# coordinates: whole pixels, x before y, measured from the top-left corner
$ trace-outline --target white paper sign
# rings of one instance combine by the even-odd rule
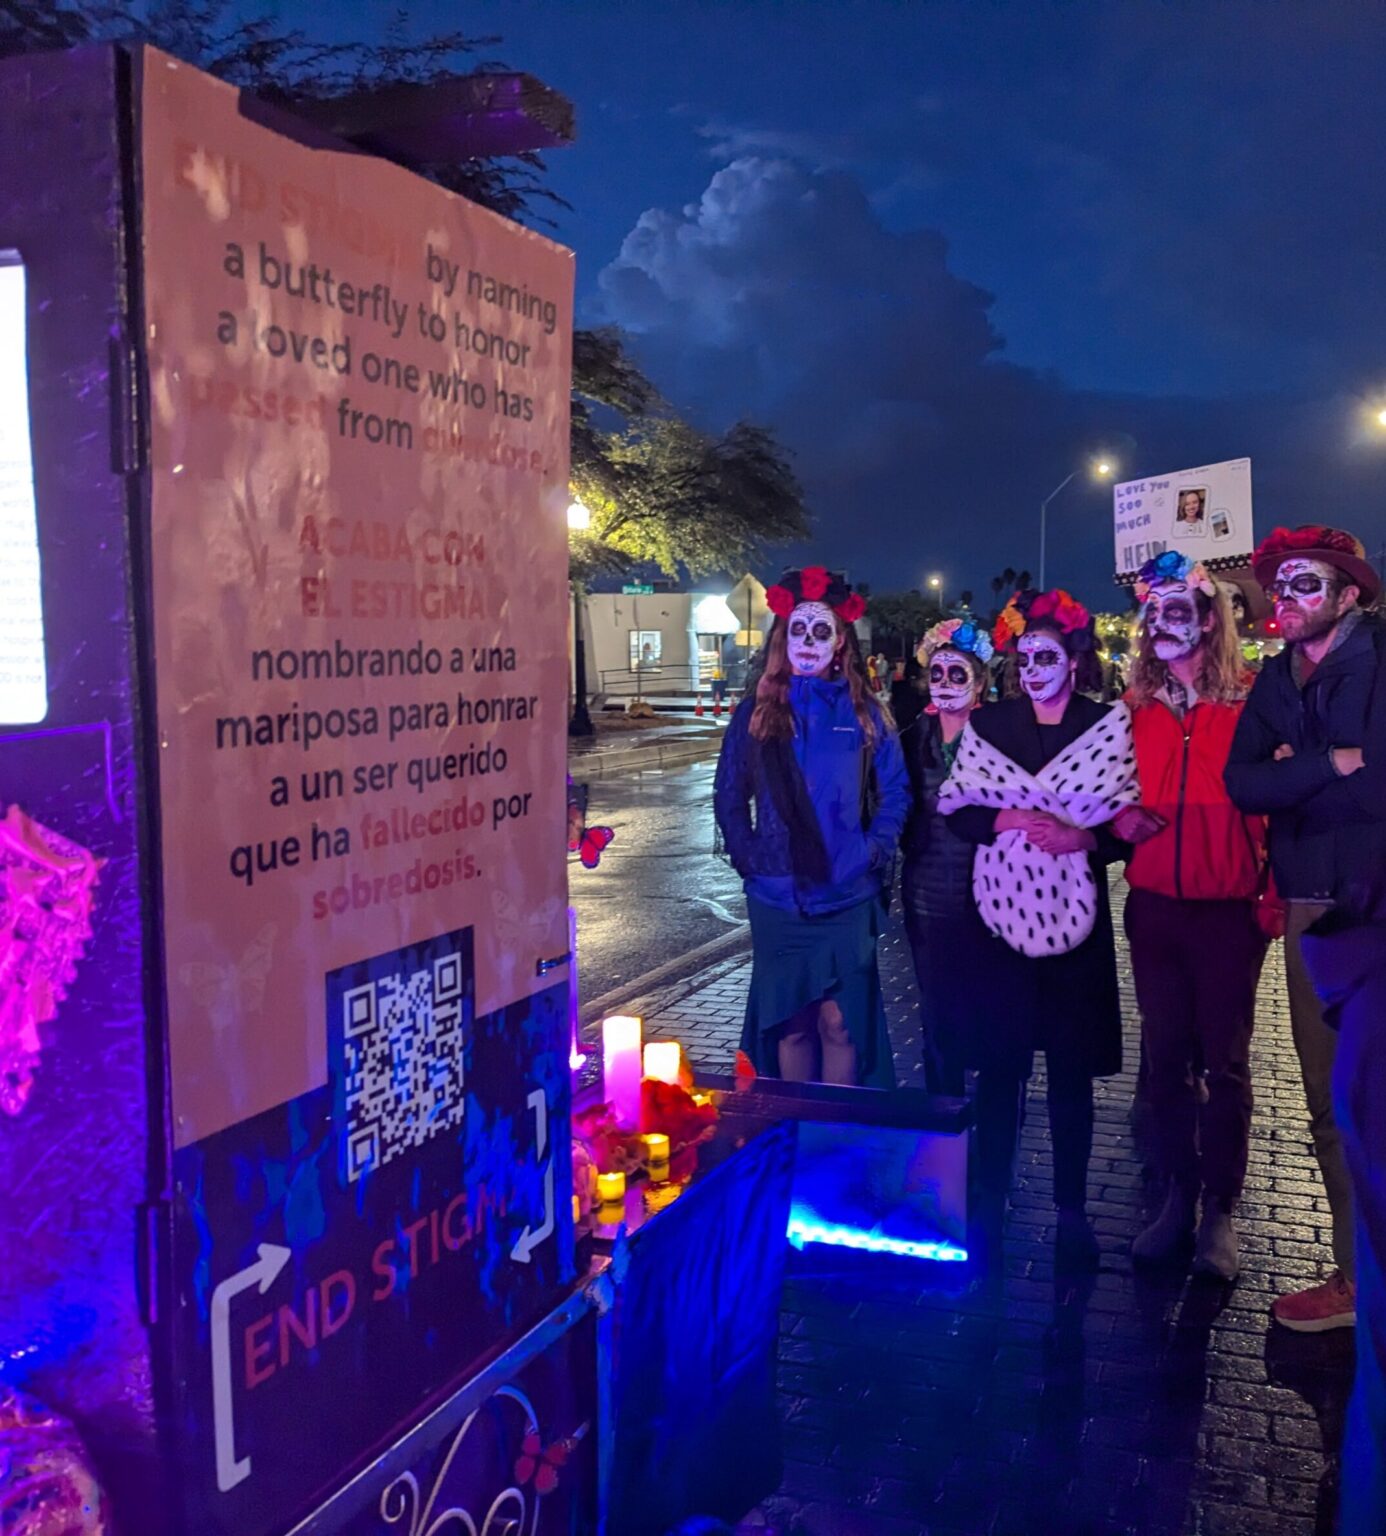
[[[1115,570],[1118,577],[1137,573],[1145,562],[1167,549],[1176,548],[1200,561],[1248,562],[1254,547],[1250,458],[1244,458],[1119,484],[1114,489]]]
[[[0,724],[29,724],[43,720],[48,711],[39,555],[28,400],[24,267],[14,253],[0,251]]]

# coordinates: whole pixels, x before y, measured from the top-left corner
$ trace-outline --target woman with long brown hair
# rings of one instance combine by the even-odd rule
[[[1229,598],[1203,567],[1178,551],[1166,551],[1140,572],[1141,630],[1129,693],[1142,802],[1116,817],[1117,834],[1137,845],[1128,865],[1125,919],[1142,1028],[1145,1085],[1160,1170],[1169,1184],[1164,1208],[1133,1242],[1133,1257],[1149,1263],[1187,1259],[1191,1247],[1198,1271],[1229,1282],[1239,1270],[1238,1242],[1232,1220],[1246,1174],[1252,1095],[1249,1059],[1257,988],[1267,945],[1260,900],[1265,838],[1262,818],[1241,814],[1226,792],[1224,774],[1248,686]]]
[[[876,947],[909,798],[908,780],[896,732],[885,710],[873,699],[853,624],[865,609],[861,597],[821,566],[787,572],[766,596],[775,620],[766,644],[765,666],[753,694],[742,700],[727,728],[717,771],[715,809],[720,837],[745,886],[752,933],[753,967],[742,1045],[759,1073],[792,1080],[893,1087],[894,1071],[877,968]]]

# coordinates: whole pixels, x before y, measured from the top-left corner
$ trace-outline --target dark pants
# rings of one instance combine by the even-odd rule
[[[1343,1449],[1341,1532],[1386,1532],[1386,925],[1372,925],[1322,937],[1310,933],[1303,937],[1303,954],[1315,986],[1340,1031],[1332,1077],[1334,1110],[1357,1208],[1357,1369]]]
[[[1310,1118],[1310,1130],[1332,1217],[1332,1245],[1335,1263],[1349,1281],[1355,1279],[1355,1222],[1352,1187],[1333,1101],[1333,1078],[1339,1033],[1324,1020],[1323,1008],[1306,965],[1303,940],[1307,929],[1330,910],[1326,905],[1296,902],[1288,904],[1285,958],[1293,1039],[1300,1064]]]
[[[1200,1190],[1229,1211],[1239,1198],[1245,1177],[1253,1100],[1249,1060],[1256,992],[1267,946],[1250,900],[1184,901],[1134,888],[1128,895],[1125,913],[1137,999],[1141,1011],[1148,1094],[1160,1170],[1196,1197]],[[1200,1112],[1190,1073],[1201,1066],[1206,1072],[1208,1100]]]
[[[1053,1152],[1055,1205],[1062,1209],[1080,1209],[1085,1205],[1087,1177],[1093,1137],[1093,1080],[1084,1063],[1076,1062],[1067,1052],[1046,1051],[1047,1105]],[[1000,1198],[1009,1187],[1027,1079],[989,1069],[979,1072],[976,1103],[976,1127],[979,1170],[984,1194]]]
[[[908,868],[902,888],[905,927],[909,940],[920,997],[921,1046],[928,1092],[960,1098],[964,1092],[964,1065],[961,1054],[961,1041],[954,1016],[962,1005],[960,995],[967,981],[957,970],[955,935],[961,920],[927,915],[917,899],[913,899]]]

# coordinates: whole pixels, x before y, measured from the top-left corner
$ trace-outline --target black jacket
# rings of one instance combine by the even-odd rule
[[[1271,862],[1278,890],[1287,899],[1329,902],[1351,900],[1355,891],[1376,879],[1386,862],[1386,668],[1382,663],[1386,642],[1375,620],[1366,618],[1321,662],[1301,691],[1293,678],[1291,646],[1266,662],[1252,689],[1235,734],[1225,774],[1228,794],[1241,811],[1268,816]],[[1330,754],[1334,747],[1362,747],[1367,764],[1361,771],[1340,778],[1334,770]],[[1284,743],[1293,748],[1293,757],[1275,762],[1275,750]]]
[[[900,734],[911,784],[912,804],[901,845],[904,856],[902,898],[909,910],[920,916],[955,916],[966,912],[971,901],[971,884],[976,845],[962,839],[949,825],[949,818],[937,814],[938,793],[947,776],[941,728],[936,717],[922,712]]]

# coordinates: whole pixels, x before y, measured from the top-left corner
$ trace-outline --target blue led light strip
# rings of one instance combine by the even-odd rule
[[[792,1213],[786,1235],[796,1249],[802,1249],[808,1242],[944,1262],[966,1262],[968,1251],[947,1241],[912,1241],[887,1237],[881,1234],[829,1223],[806,1221]]]

